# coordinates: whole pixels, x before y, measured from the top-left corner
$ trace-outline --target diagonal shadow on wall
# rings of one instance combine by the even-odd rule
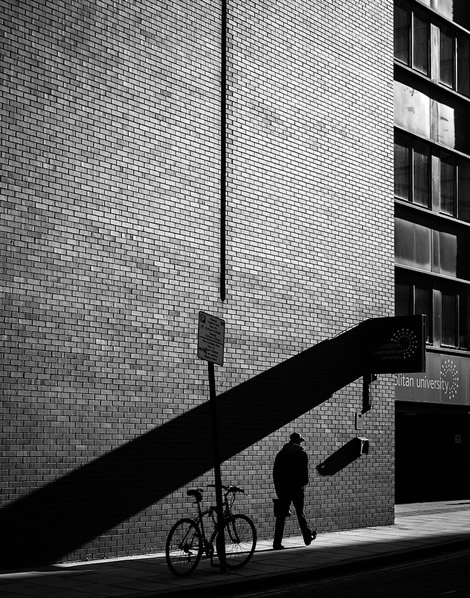
[[[0,512],[1,545],[0,552],[0,567],[4,569],[53,564],[71,552],[166,496],[212,468],[210,406],[207,402],[55,481],[4,507]],[[367,327],[360,325],[334,338],[323,342],[301,353],[220,395],[217,399],[221,461],[225,461],[326,400],[335,392],[361,376],[366,370]]]

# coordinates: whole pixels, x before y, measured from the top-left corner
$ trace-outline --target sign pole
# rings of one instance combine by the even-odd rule
[[[220,461],[218,437],[217,414],[214,366],[213,362],[208,362],[210,397],[213,449],[213,457],[215,484],[216,498],[217,519],[219,531],[217,535],[216,542],[217,553],[219,557],[220,569],[222,573],[226,573],[226,557],[225,550],[224,525],[222,494],[222,487]]]
[[[222,495],[222,487],[219,448],[217,415],[214,364],[223,365],[225,329],[225,321],[215,316],[199,311],[198,330],[198,357],[208,361],[209,384],[210,390],[210,406],[213,448],[213,461],[215,481],[218,534],[216,540],[216,547],[219,558],[221,572],[226,573],[226,559],[224,529],[224,519]]]

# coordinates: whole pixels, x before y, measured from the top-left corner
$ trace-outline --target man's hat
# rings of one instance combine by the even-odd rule
[[[290,437],[291,442],[298,444],[305,442],[305,439],[298,433],[295,432],[291,434]]]

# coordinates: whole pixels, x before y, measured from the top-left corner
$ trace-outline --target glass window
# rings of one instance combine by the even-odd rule
[[[465,291],[460,294],[459,315],[459,345],[461,348],[470,349],[470,314],[469,310],[470,306],[469,295],[470,295],[470,291]]]
[[[426,270],[431,270],[431,229],[415,223],[415,256],[414,254],[415,261],[415,265]]]
[[[414,152],[413,168],[414,182],[413,188],[414,199],[413,197],[414,203],[427,207],[429,207],[430,201],[430,158],[429,149],[420,144],[415,147]]]
[[[470,289],[460,285],[452,287],[446,283],[443,288],[434,287],[431,280],[424,276],[398,269],[396,273],[395,296],[395,312],[397,316],[425,314],[426,318],[426,342],[432,344],[434,340],[433,335],[433,328],[439,320],[440,332],[440,345],[470,350]],[[435,313],[433,296],[438,292],[441,298],[441,306]]]
[[[432,230],[424,226],[399,218],[395,218],[395,256],[396,262],[405,265],[417,267],[426,270],[431,271],[431,248]]]
[[[470,96],[470,37],[460,34],[457,39],[457,91],[466,96]]]
[[[411,315],[411,287],[409,282],[397,281],[395,287],[395,312],[397,316],[404,316]]]
[[[396,4],[394,12],[394,54],[395,58],[409,64],[409,12],[401,6],[397,5]]]
[[[440,201],[441,211],[447,214],[454,216],[456,215],[456,173],[455,160],[450,156],[446,157],[441,157],[440,164]]]
[[[454,0],[434,0],[431,6],[440,13],[450,19],[454,18],[453,17],[453,13],[454,7],[453,8]]]
[[[406,130],[426,138],[431,138],[431,98],[425,94],[409,86],[403,84],[398,81],[394,81],[394,106],[395,112],[394,117],[396,125],[401,127]]]
[[[458,217],[465,221],[470,222],[470,162],[466,161],[462,161],[458,167]]]
[[[446,275],[457,277],[457,237],[456,235],[440,231],[439,234],[439,272]]]
[[[468,8],[468,0],[432,0],[431,7],[438,11],[438,12],[444,16],[467,29],[470,29],[470,16]]]
[[[415,15],[413,15],[413,67],[423,73],[429,75],[429,23]]]
[[[415,247],[415,224],[399,218],[395,218],[395,258],[398,264],[399,263],[412,266],[416,265],[416,260],[415,256],[416,252]]]
[[[432,343],[432,292],[431,288],[424,286],[416,285],[415,290],[414,314],[426,314],[426,343]]]
[[[454,88],[454,57],[455,53],[454,44],[454,37],[441,29],[440,34],[440,53],[439,68],[440,66],[439,74],[440,72],[439,78],[440,82],[450,87]]]
[[[434,27],[439,30],[439,39],[435,40],[431,30],[431,22],[427,16],[409,3],[396,0],[394,12],[394,58],[398,60],[429,77],[433,69],[439,70],[439,82],[456,90],[470,98],[470,37],[467,33],[459,32],[444,25],[438,25],[437,19],[433,19]],[[467,5],[469,0],[442,0],[440,4],[437,0],[427,1],[419,0],[467,29],[470,28],[470,12]]]
[[[456,128],[456,122],[460,115],[454,106],[448,105],[440,102],[436,102],[437,112],[437,120],[432,124],[437,125],[437,130],[435,130],[433,136],[438,142],[451,148],[456,148]]]
[[[410,178],[410,154],[411,150],[410,147],[403,142],[397,141],[395,144],[394,167],[395,196],[410,201],[410,189],[411,183]]]
[[[458,314],[458,299],[456,294],[451,292],[442,292],[442,337],[441,341],[443,345],[455,347],[458,346],[458,334],[457,330]]]
[[[430,148],[424,144],[416,142],[412,142],[401,136],[397,136],[394,149],[394,189],[396,197],[412,202],[425,207],[429,207],[431,198],[431,159]]]

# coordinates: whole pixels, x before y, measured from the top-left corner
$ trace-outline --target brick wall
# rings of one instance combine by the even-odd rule
[[[44,520],[57,548],[49,560],[107,557],[161,550],[171,522],[190,508],[184,492],[186,485],[210,483],[210,428],[205,419],[208,391],[206,364],[196,359],[197,315],[202,308],[227,320],[225,366],[216,368],[217,391],[222,393],[368,318],[393,313],[392,87],[391,6],[384,1],[338,8],[332,3],[230,1],[228,16],[227,300],[219,301],[219,128],[220,6],[210,0],[155,2],[32,2],[3,0],[5,37],[2,134],[6,151],[2,175],[4,344],[7,354],[2,408],[2,510],[0,516],[9,521],[9,547],[28,538],[32,556],[45,529],[37,521]],[[311,387],[311,408],[289,410],[296,400],[295,379],[292,396],[245,406],[239,436],[222,467],[224,479],[246,487],[249,492],[239,505],[254,517],[261,538],[273,535],[271,461],[291,430],[298,427],[309,440],[312,480],[308,512],[320,531],[390,523],[393,517],[393,394],[387,375],[375,382],[373,410],[362,418],[360,434],[370,437],[372,451],[332,476],[320,476],[315,467],[356,435],[355,414],[362,406],[362,384],[358,380],[326,397]],[[311,367],[339,372],[346,364],[317,362]]]
[[[229,184],[229,300],[224,312],[235,325],[226,367],[232,383],[332,336],[371,316],[391,315],[393,302],[391,171],[392,167],[391,32],[392,7],[384,2],[339,8],[332,3],[231,3],[229,11],[230,54],[229,73],[231,95],[229,137],[231,141]],[[371,454],[335,476],[322,479],[313,469],[311,513],[321,529],[334,529],[390,521],[393,498],[393,431],[392,398],[386,377],[381,377],[374,392],[377,396],[373,410],[362,418],[363,434],[372,438]],[[355,435],[354,413],[360,406],[363,385],[356,382],[298,420],[298,426],[314,441],[305,447],[313,453],[312,466],[321,462]],[[258,450],[268,461],[287,435],[284,431],[265,440]],[[267,505],[272,494],[267,470],[261,502]],[[269,523],[270,513],[262,519]]]

